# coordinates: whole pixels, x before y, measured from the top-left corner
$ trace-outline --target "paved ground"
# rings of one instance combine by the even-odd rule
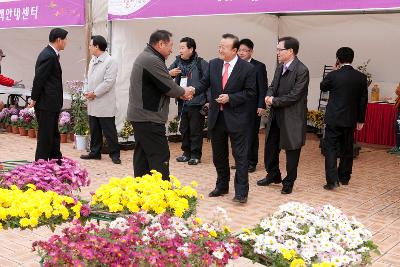
[[[256,224],[261,218],[275,211],[279,205],[291,201],[297,201],[306,202],[312,205],[322,205],[328,203],[342,209],[348,216],[354,216],[362,222],[373,232],[375,241],[379,244],[382,255],[375,257],[373,266],[380,267],[386,266],[391,267],[400,266],[400,158],[386,153],[386,147],[374,146],[363,146],[359,158],[355,160],[353,177],[349,186],[342,186],[333,192],[328,192],[322,189],[324,182],[324,162],[318,147],[318,138],[309,134],[306,147],[302,151],[297,181],[293,193],[289,196],[280,194],[281,186],[261,187],[256,187],[256,181],[266,174],[260,163],[255,173],[250,174],[250,190],[248,204],[241,206],[232,202],[233,192],[233,185],[231,181],[231,192],[223,198],[212,199],[207,197],[208,192],[214,188],[216,175],[212,164],[210,143],[205,142],[202,163],[196,167],[176,162],[174,158],[180,155],[180,144],[171,144],[171,172],[185,183],[190,183],[193,179],[199,182],[198,192],[207,196],[200,203],[198,210],[199,216],[208,220],[216,206],[220,206],[226,209],[232,219],[231,227],[236,230]],[[38,257],[30,251],[32,242],[36,240],[45,240],[53,233],[48,229],[43,227],[33,231],[6,230],[0,232],[0,266],[38,266]],[[82,196],[86,197],[101,184],[107,182],[111,176],[120,177],[132,174],[132,151],[122,152],[122,165],[118,166],[114,165],[108,157],[103,155],[102,161],[83,161],[78,159],[81,152],[74,150],[71,143],[62,145],[62,151],[64,155],[78,160],[88,169],[92,183],[90,187],[82,191]],[[29,160],[33,158],[36,141],[28,138],[10,134],[0,134],[0,161],[7,160],[25,159]],[[249,266],[252,265],[239,260],[233,266]],[[284,164],[284,152],[281,157]],[[263,141],[263,135],[259,136]],[[260,152],[264,150],[262,146]]]

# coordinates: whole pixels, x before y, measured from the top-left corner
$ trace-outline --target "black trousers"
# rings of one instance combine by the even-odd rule
[[[150,173],[151,170],[155,170],[161,173],[163,177],[163,180],[169,180],[169,165],[170,153],[166,133],[165,125],[151,122],[132,122],[134,130],[135,143],[135,148],[133,157],[134,177],[142,176]]]
[[[184,155],[190,158],[201,159],[202,154],[203,136],[203,132],[205,117],[200,114],[201,106],[185,106],[182,110],[180,124],[180,131],[182,135],[182,144],[181,148]]]
[[[400,109],[398,109],[397,112],[397,117],[395,121],[396,137],[396,146],[400,148]]]
[[[256,167],[258,163],[259,138],[259,133],[261,117],[257,115],[256,111],[254,111],[254,113],[249,116],[250,120],[250,124],[249,126],[247,140],[248,138],[248,165]]]
[[[354,128],[350,127],[337,127],[326,125],[325,132],[324,140],[325,154],[325,167],[326,177],[327,183],[332,185],[336,182],[348,182],[351,178],[353,162],[353,152],[354,132]],[[337,164],[337,160],[338,156],[340,159],[338,168]]]
[[[37,146],[35,156],[36,161],[40,159],[48,160],[53,159],[62,159],[62,154],[60,150],[60,135],[58,127],[59,112],[53,112],[42,110],[35,109],[35,114],[37,119],[38,125],[38,129]]]
[[[265,141],[264,160],[265,167],[269,177],[272,179],[276,178],[281,177],[281,173],[279,167],[279,155],[281,150],[280,147],[280,130],[276,121],[276,119],[273,119],[270,128],[268,135]],[[300,149],[290,150],[285,150],[286,154],[286,166],[287,176],[282,182],[284,186],[293,186],[294,183],[297,177],[297,172],[298,164],[300,156],[301,148]]]
[[[230,174],[229,159],[228,137],[230,138],[232,153],[235,160],[236,170],[234,183],[236,196],[247,196],[249,191],[248,174],[247,149],[248,144],[245,131],[232,132],[228,131],[222,110],[220,111],[214,128],[210,130],[212,148],[213,158],[213,162],[217,172],[216,188],[223,190],[229,189]]]
[[[95,155],[101,155],[101,149],[103,145],[103,135],[105,136],[109,149],[109,154],[111,158],[120,158],[120,151],[118,141],[118,134],[116,128],[115,121],[115,117],[101,117],[89,116],[89,124],[91,136],[90,145],[90,154]]]

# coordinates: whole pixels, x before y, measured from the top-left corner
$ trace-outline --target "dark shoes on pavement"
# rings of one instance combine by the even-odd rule
[[[278,177],[273,178],[267,175],[266,177],[257,181],[257,185],[260,186],[267,186],[273,183],[276,184],[278,184],[282,182],[281,176],[276,176]]]
[[[180,156],[176,158],[177,162],[188,162],[190,159],[191,158],[184,155],[183,155],[181,156]]]
[[[120,158],[112,158],[112,162],[115,164],[121,164],[121,162]]]
[[[248,172],[251,173],[255,172],[256,168],[256,166],[250,165],[248,167]],[[233,165],[229,168],[233,169],[236,169],[236,165]]]
[[[200,159],[195,158],[191,158],[188,162],[188,165],[196,165],[200,163],[201,162]]]
[[[243,204],[247,203],[247,201],[248,197],[246,196],[242,196],[238,195],[240,196],[235,196],[232,200],[233,202],[237,202]]]
[[[334,189],[339,187],[339,185],[340,187],[339,182],[335,182],[334,184],[328,184],[328,183],[322,187],[326,190],[334,190]]]
[[[229,189],[223,190],[216,188],[214,190],[210,192],[208,196],[211,197],[218,197],[229,193]]]
[[[81,155],[80,158],[86,160],[90,160],[94,159],[97,160],[101,160],[101,155],[88,154],[86,155]]]

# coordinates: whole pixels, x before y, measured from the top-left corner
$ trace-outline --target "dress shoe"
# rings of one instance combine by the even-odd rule
[[[112,162],[115,164],[121,164],[121,160],[118,158],[112,158]]]
[[[266,177],[258,181],[257,180],[257,185],[260,186],[267,186],[273,183],[278,184],[282,182],[282,180],[280,176],[276,178],[272,178],[267,175]]]
[[[322,187],[326,190],[333,190],[338,187],[339,187],[339,183],[337,182],[333,184],[327,184]]]
[[[99,160],[101,159],[101,155],[88,154],[86,155],[81,155],[80,158],[86,160],[90,160],[92,159]]]
[[[281,194],[291,194],[293,189],[293,186],[283,186],[282,191],[281,189]]]
[[[218,197],[229,193],[229,190],[228,189],[224,190],[221,190],[217,188],[215,189],[209,193],[209,197]]]
[[[256,166],[250,165],[248,167],[248,172],[251,173],[255,172],[256,168]]]
[[[348,185],[349,183],[349,181],[340,181],[340,184],[344,185]]]
[[[246,196],[242,196],[238,195],[240,196],[236,196],[231,200],[234,202],[238,202],[243,204],[248,202],[247,201],[248,197]]]
[[[190,158],[184,155],[180,156],[176,158],[177,162],[187,162],[191,159]]]
[[[195,158],[191,158],[188,162],[188,165],[196,165],[200,163],[201,161],[200,160]]]

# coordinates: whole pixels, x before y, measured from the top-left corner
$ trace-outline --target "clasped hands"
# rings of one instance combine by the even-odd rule
[[[83,95],[85,96],[87,100],[94,100],[96,97],[95,93],[93,91],[89,92],[88,92]]]
[[[266,95],[265,100],[266,105],[270,107],[271,105],[272,107],[272,102],[274,97],[272,96],[267,96]]]
[[[185,92],[180,98],[183,100],[191,100],[193,97],[195,93],[195,88],[192,86],[188,86],[190,87],[184,87]]]

